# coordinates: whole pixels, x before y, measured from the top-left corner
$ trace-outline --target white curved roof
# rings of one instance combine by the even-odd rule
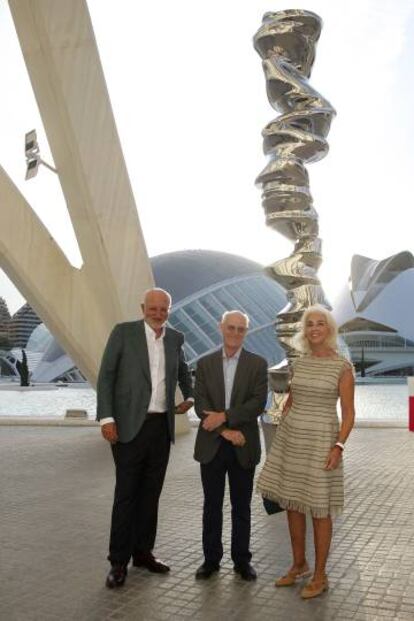
[[[223,312],[232,308],[240,308],[249,314],[251,321],[249,334],[246,340],[247,346],[261,354],[273,363],[284,357],[284,352],[278,344],[274,332],[274,315],[287,303],[282,287],[268,276],[261,265],[242,257],[223,252],[200,250],[187,250],[160,255],[151,259],[156,284],[170,292],[173,298],[173,311],[170,316],[170,325],[186,334],[185,349],[187,360],[190,364],[200,356],[217,347],[221,340],[216,326]],[[51,335],[48,342],[43,330],[39,329],[38,333],[34,335],[32,342],[33,347],[43,347],[43,357],[33,376],[33,381],[53,381],[75,365]]]
[[[351,275],[350,279],[351,293],[356,311],[363,311],[387,286],[391,281],[404,271],[414,267],[414,257],[409,251],[403,251],[380,261],[376,260],[360,255],[353,255],[351,263]]]
[[[388,258],[383,261],[377,261],[356,255],[352,261],[353,272],[350,283],[352,288],[345,286],[335,302],[333,312],[339,326],[357,317],[361,317],[394,328],[402,337],[414,340],[414,256],[408,252],[403,252]]]

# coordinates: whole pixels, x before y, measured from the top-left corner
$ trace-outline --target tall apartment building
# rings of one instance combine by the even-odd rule
[[[37,325],[38,325],[42,322],[28,303],[25,303],[11,318],[8,325],[9,337],[12,347],[24,348],[26,346],[30,336]]]
[[[8,350],[10,348],[9,329],[10,315],[7,304],[4,298],[0,297],[0,349]]]

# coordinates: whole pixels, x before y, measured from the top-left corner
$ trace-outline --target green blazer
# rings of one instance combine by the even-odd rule
[[[238,460],[243,468],[253,468],[260,460],[261,451],[258,425],[257,420],[258,416],[263,413],[267,398],[267,363],[265,359],[242,348],[236,371],[231,397],[230,407],[227,411],[227,428],[241,431],[245,435],[246,443],[243,447],[235,447]],[[198,417],[203,420],[203,410],[218,411],[225,411],[225,393],[222,352],[222,348],[200,359],[197,366],[195,388],[195,410]],[[195,445],[194,458],[202,464],[209,463],[216,454],[221,442],[225,441],[217,431],[210,432],[203,429],[200,422]]]
[[[117,324],[110,335],[103,355],[97,383],[97,421],[111,416],[116,422],[119,440],[122,444],[131,441],[141,429],[147,414],[152,392],[148,351],[143,320]],[[186,364],[183,349],[184,336],[179,332],[167,327],[164,339],[166,379],[167,416],[171,441],[174,441],[175,413],[175,390],[178,382],[185,400],[192,395],[191,375]]]

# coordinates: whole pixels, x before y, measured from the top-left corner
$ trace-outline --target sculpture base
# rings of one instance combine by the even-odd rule
[[[277,429],[277,425],[265,419],[268,417],[264,414],[261,418],[261,425],[263,433],[264,440],[266,453],[268,453],[274,437],[274,435]]]

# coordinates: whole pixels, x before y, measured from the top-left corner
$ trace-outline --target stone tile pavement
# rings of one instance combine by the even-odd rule
[[[81,621],[124,620],[155,621],[192,619],[202,621],[331,620],[414,620],[414,435],[402,429],[356,429],[349,443],[346,455],[346,510],[344,516],[336,521],[329,570],[331,587],[328,593],[312,601],[303,601],[298,597],[299,587],[275,589],[272,580],[290,564],[289,538],[284,514],[269,517],[264,514],[259,497],[254,497],[252,544],[254,564],[259,574],[257,583],[246,583],[233,573],[229,552],[229,506],[226,507],[225,534],[226,553],[220,574],[205,582],[194,581],[194,573],[201,561],[201,514],[202,498],[198,467],[192,459],[193,433],[179,437],[174,449],[162,498],[157,554],[173,567],[168,576],[151,575],[143,569],[130,569],[127,582],[121,590],[109,591],[103,586],[107,568],[106,553],[113,485],[113,468],[110,453],[96,428],[10,427],[0,427],[0,621],[31,621],[72,620]],[[309,560],[313,556],[309,537]]]

